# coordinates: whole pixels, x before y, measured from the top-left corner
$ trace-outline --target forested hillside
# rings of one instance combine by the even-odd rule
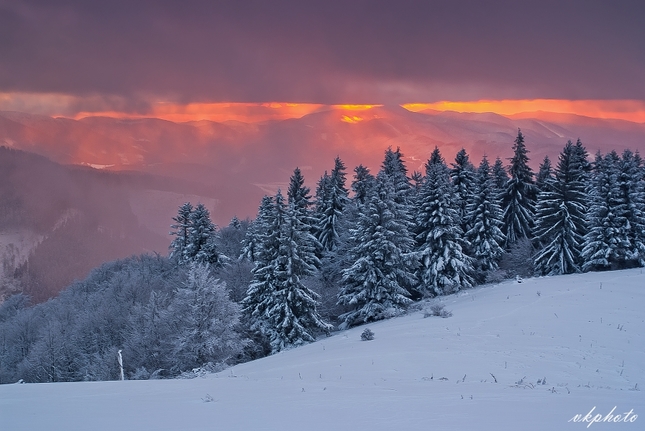
[[[2,304],[0,311],[2,382],[116,379],[119,375],[115,360],[118,351],[124,352],[126,378],[170,377],[197,370],[212,370],[308,343],[330,332],[403,314],[414,301],[452,294],[481,284],[536,275],[541,276],[642,267],[645,263],[645,222],[644,165],[638,153],[597,153],[592,163],[582,142],[566,142],[555,164],[545,156],[535,176],[528,163],[530,159],[522,131],[518,131],[508,167],[499,157],[492,164],[485,155],[476,167],[465,150],[458,151],[453,162],[447,162],[438,147],[430,154],[423,173],[408,171],[401,150],[389,148],[376,175],[360,164],[350,178],[344,162],[337,156],[331,169],[320,178],[313,196],[300,169],[293,170],[287,190],[262,198],[255,221],[232,219],[227,227],[216,226],[204,204],[183,203],[170,223],[172,239],[168,257],[145,255],[102,265],[84,281],[76,282],[55,299],[31,308],[28,295],[16,295]]]

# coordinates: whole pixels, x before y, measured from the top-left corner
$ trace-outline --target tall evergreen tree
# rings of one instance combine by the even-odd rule
[[[555,179],[547,181],[545,189],[539,194],[537,212],[536,241],[539,245],[539,251],[536,256],[535,261],[536,270],[545,275],[555,275],[579,272],[581,268],[581,253],[583,238],[586,232],[585,216],[586,210],[586,200],[584,178],[583,161],[579,159],[583,154],[576,150],[572,142],[568,141],[560,155],[555,174]]]
[[[627,239],[630,244],[625,257],[625,265],[628,267],[639,266],[645,266],[645,198],[644,185],[642,179],[642,170],[640,164],[640,156],[637,157],[634,153],[626,149],[623,153],[619,163],[618,183],[619,203],[616,209],[617,216],[626,221],[625,230],[627,235]]]
[[[493,166],[492,170],[493,184],[497,193],[500,194],[504,191],[509,178],[505,167],[502,160],[498,157],[497,157]]]
[[[542,163],[540,164],[538,173],[536,177],[536,187],[539,193],[546,190],[546,185],[549,181],[553,180],[553,170],[552,165],[550,159],[547,154],[544,158]]]
[[[502,202],[504,226],[507,247],[523,238],[532,238],[532,232],[534,225],[536,190],[533,180],[533,173],[528,164],[529,159],[527,155],[528,152],[524,143],[524,136],[518,128],[518,134],[513,147],[514,155],[510,160],[511,164],[509,168],[510,177],[505,186],[502,196]]]
[[[263,228],[254,236],[255,247],[252,255],[255,266],[252,271],[253,279],[247,290],[246,295],[242,302],[243,312],[252,324],[250,329],[265,335],[271,330],[266,312],[268,307],[268,298],[274,294],[275,287],[278,283],[277,275],[274,267],[279,255],[280,233],[285,222],[286,212],[284,199],[279,191],[275,199],[265,196],[262,200],[256,222],[262,217],[262,223],[256,226]]]
[[[199,203],[191,214],[190,219],[190,226],[188,244],[185,250],[184,256],[187,261],[199,264],[208,264],[215,268],[220,266],[226,261],[227,257],[218,252],[216,240],[216,225],[211,221],[209,212],[203,204]]]
[[[391,178],[382,171],[377,176],[377,186],[370,195],[366,204],[360,208],[359,219],[356,228],[350,229],[353,245],[350,254],[354,263],[343,271],[343,283],[338,299],[340,304],[352,307],[350,311],[341,316],[344,322],[340,327],[347,327],[390,317],[401,312],[405,306],[411,302],[405,286],[415,284],[412,268],[415,260],[414,253],[405,251],[413,249],[413,241],[408,232],[407,226],[396,217],[398,206],[395,201],[396,195],[395,187]]]
[[[190,230],[191,226],[191,215],[193,211],[192,206],[188,201],[179,207],[178,214],[177,216],[171,219],[175,222],[171,226],[172,231],[169,233],[175,237],[170,245],[170,258],[174,260],[179,264],[183,264],[185,260],[186,249],[189,243]]]
[[[305,227],[308,233],[315,234],[317,221],[311,209],[312,205],[310,193],[310,189],[304,185],[304,178],[299,168],[296,168],[292,176],[291,175],[288,191],[288,201],[289,205],[294,207],[295,215]],[[320,243],[316,247],[321,248]]]
[[[316,249],[315,245],[316,239],[309,232],[307,226],[300,221],[294,205],[290,205],[286,215],[285,222],[280,232],[278,258],[273,265],[277,280],[273,296],[269,297],[267,308],[268,325],[270,329],[268,335],[272,349],[275,353],[290,346],[295,346],[314,341],[316,331],[323,331],[328,333],[333,327],[323,321],[317,309],[318,305],[318,295],[302,283],[303,278],[314,275],[320,263],[315,253]]]
[[[403,155],[398,147],[395,152],[389,147],[385,153],[384,160],[381,167],[381,172],[390,179],[393,185],[395,193],[395,202],[400,205],[407,205],[410,191],[410,184],[407,175],[407,169],[403,160]]]
[[[265,195],[262,199],[258,210],[258,214],[255,220],[250,225],[247,231],[244,239],[240,257],[245,258],[253,262],[257,261],[262,250],[265,236],[270,228],[270,224],[272,219],[273,207],[273,198],[269,196]]]
[[[473,197],[467,208],[467,215],[471,228],[466,234],[466,239],[470,245],[471,255],[475,260],[475,265],[478,281],[482,283],[485,279],[485,273],[497,269],[499,261],[504,251],[502,247],[505,241],[501,228],[503,224],[502,213],[495,194],[494,179],[491,173],[491,169],[486,156],[484,156],[477,171],[475,187]]]
[[[374,188],[375,177],[371,174],[369,169],[361,164],[354,169],[355,174],[351,187],[354,193],[353,200],[360,205],[364,205],[373,186]]]
[[[587,218],[589,231],[584,238],[583,249],[581,253],[584,262],[582,267],[583,271],[594,270],[616,269],[623,266],[630,245],[626,229],[627,224],[623,217],[618,215],[617,208],[620,203],[620,195],[618,187],[619,171],[618,172],[619,156],[613,151],[603,157],[599,151],[595,158],[593,174],[591,183],[587,190],[588,202],[589,209]]]
[[[419,210],[416,221],[419,231],[417,235],[418,251],[421,265],[420,272],[421,289],[426,293],[432,295],[439,295],[448,294],[473,285],[473,260],[463,252],[463,248],[466,244],[463,238],[463,233],[460,226],[456,196],[449,175],[449,171],[436,147],[426,165],[426,177],[420,195]]]
[[[468,203],[472,201],[475,187],[475,169],[470,161],[466,150],[462,148],[456,155],[455,162],[451,164],[450,175],[457,199],[458,213],[461,228],[463,232],[469,231],[468,219],[466,215]]]
[[[315,239],[298,217],[296,207],[292,204],[287,209],[280,191],[275,197],[272,217],[253,271],[253,281],[243,302],[244,310],[251,319],[253,329],[258,330],[268,338],[273,352],[277,352],[289,346],[293,346],[313,341],[316,330],[329,331],[331,326],[322,321],[317,311],[317,295],[301,283],[303,278],[313,275],[319,262],[315,254]]]
[[[310,189],[304,185],[304,178],[299,168],[295,168],[293,175],[290,178],[290,182],[287,195],[289,204],[294,206],[295,210],[300,210],[307,211],[311,205]]]
[[[336,156],[334,168],[329,176],[326,175],[322,177],[319,183],[317,193],[317,206],[318,224],[316,229],[317,235],[316,235],[324,250],[331,251],[337,246],[339,239],[337,228],[339,221],[348,202],[348,191],[345,185],[346,180],[345,167],[340,158]]]

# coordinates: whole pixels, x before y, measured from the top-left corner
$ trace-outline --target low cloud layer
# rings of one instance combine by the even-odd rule
[[[489,2],[469,1],[399,2],[372,0],[346,2],[256,1],[232,2],[190,1],[93,2],[69,0],[39,1],[0,0],[0,92],[49,93],[79,96],[106,111],[149,112],[151,103],[248,102],[284,101],[329,104],[354,103],[406,103],[454,100],[555,98],[560,99],[645,99],[645,28],[642,24],[645,6],[641,1],[598,2],[594,1]]]

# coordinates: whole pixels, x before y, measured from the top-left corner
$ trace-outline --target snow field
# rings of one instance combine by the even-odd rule
[[[299,430],[424,430],[559,430],[594,429],[636,430],[645,427],[645,311],[645,276],[640,269],[622,271],[527,279],[520,283],[512,281],[468,290],[440,299],[453,314],[452,318],[424,317],[424,302],[406,316],[366,325],[376,334],[373,341],[360,341],[363,325],[314,343],[193,380],[174,380],[0,385],[0,430]],[[583,417],[593,408],[604,416],[616,406],[615,415],[634,409],[635,422],[595,423],[569,421],[579,414]]]

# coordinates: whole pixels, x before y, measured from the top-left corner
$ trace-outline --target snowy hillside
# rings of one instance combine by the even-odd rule
[[[481,430],[587,430],[588,423],[569,421],[579,414],[579,420],[596,407],[591,416],[631,412],[626,423],[595,423],[588,428],[602,430],[636,430],[645,428],[645,274],[636,270],[540,278],[480,287],[442,298],[452,318],[425,317],[422,309],[399,318],[368,325],[376,336],[371,342],[359,339],[364,327],[356,327],[315,343],[231,368],[215,375],[187,380],[0,385],[0,425],[1,430],[156,430]]]

